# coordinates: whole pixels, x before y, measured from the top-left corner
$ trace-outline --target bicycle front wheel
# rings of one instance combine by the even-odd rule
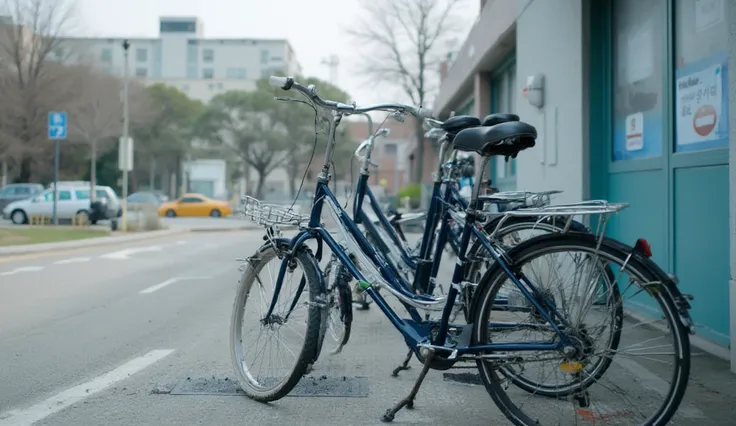
[[[632,249],[604,238],[599,248],[595,236],[581,232],[561,235],[544,235],[528,240],[509,252],[519,276],[530,281],[523,286],[562,330],[556,333],[537,309],[498,309],[496,302],[499,295],[506,294],[511,307],[530,307],[531,303],[499,267],[493,267],[486,273],[478,287],[473,309],[474,317],[473,344],[512,343],[517,348],[483,354],[477,362],[481,377],[490,396],[509,420],[516,425],[602,424],[663,426],[673,418],[687,387],[690,365],[689,336],[680,321],[671,294],[652,272],[649,259],[630,255]],[[516,349],[525,343],[560,343],[562,334],[570,340],[557,351],[523,351]],[[616,272],[615,281],[619,291],[609,291],[604,297],[607,303],[600,303],[600,278],[609,269]],[[544,397],[540,393],[564,395],[565,399]],[[568,275],[579,282],[562,282]],[[528,389],[533,382],[535,389]]]
[[[320,284],[318,265],[311,251],[305,246],[298,248],[292,258],[284,257],[289,246],[275,248],[270,243],[261,247],[246,265],[237,290],[231,321],[230,338],[231,357],[237,380],[247,396],[257,401],[266,402],[277,400],[287,395],[297,384],[317,355],[321,329],[327,318],[324,302],[324,292]],[[272,313],[267,316],[277,284],[281,287]],[[281,262],[288,262],[283,280],[277,283]]]

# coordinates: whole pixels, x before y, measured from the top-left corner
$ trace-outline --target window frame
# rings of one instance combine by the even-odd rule
[[[518,80],[516,76],[516,53],[515,50],[508,54],[490,76],[490,88],[491,92],[490,101],[490,109],[491,113],[516,113],[517,102],[516,101],[517,84]],[[504,157],[499,156],[490,162],[491,176],[493,176],[494,186],[501,187],[501,189],[512,189],[516,187],[516,158],[510,158],[508,162]],[[501,100],[502,87],[505,91],[506,98]],[[502,170],[503,176],[498,172]],[[505,106],[500,104],[505,102]]]
[[[205,63],[213,63],[214,61],[214,49],[212,48],[202,48],[202,62]]]

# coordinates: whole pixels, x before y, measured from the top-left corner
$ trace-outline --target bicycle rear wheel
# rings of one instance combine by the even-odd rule
[[[327,317],[324,307],[324,293],[316,260],[310,250],[305,246],[298,248],[292,258],[281,259],[289,248],[285,243],[277,249],[269,243],[261,247],[246,265],[236,293],[231,321],[230,336],[231,357],[237,380],[247,396],[257,401],[266,402],[277,400],[287,395],[299,381],[317,355],[321,328]],[[281,263],[289,261],[272,314],[266,316],[272,301]],[[255,306],[260,305],[247,313],[246,308]],[[246,320],[251,320],[251,324],[243,325]],[[264,366],[272,370],[262,372]]]
[[[536,292],[544,294],[546,302],[541,305],[551,310],[553,306],[568,323],[565,332],[575,343],[566,350],[539,352],[523,351],[486,353],[477,363],[481,377],[490,396],[508,419],[516,425],[571,424],[585,423],[662,426],[673,418],[687,387],[690,365],[689,336],[679,319],[671,293],[653,274],[649,259],[630,255],[632,249],[605,238],[599,248],[595,236],[581,232],[561,235],[546,235],[527,240],[508,253],[522,276],[530,280]],[[524,343],[522,332],[536,331],[533,341],[555,342],[559,337],[547,324],[531,317],[513,318],[515,312],[494,310],[495,299],[505,286],[517,288],[499,267],[492,267],[479,284],[473,309],[474,317],[473,344],[502,343]],[[588,265],[603,275],[602,261],[617,273],[616,279],[624,278],[620,291],[607,296],[625,309],[637,308],[621,320],[616,318],[618,310],[610,311],[611,303],[594,305],[596,280],[590,280],[590,275],[577,272],[577,265]],[[571,266],[576,266],[575,277],[585,275],[587,284],[575,284],[548,291],[549,283],[560,277]],[[540,371],[538,380],[527,379],[541,363],[548,361],[549,369]],[[568,293],[586,303],[571,305],[564,297]],[[502,330],[487,325],[501,322],[511,326]],[[538,397],[541,391],[569,398]],[[599,337],[608,339],[602,348],[593,340]],[[536,265],[550,267],[552,271],[534,271]],[[537,392],[530,392],[528,385],[535,382]],[[514,372],[525,373],[512,378]],[[553,374],[560,382],[552,382]]]

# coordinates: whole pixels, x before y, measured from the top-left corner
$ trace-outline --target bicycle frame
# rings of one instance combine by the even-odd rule
[[[358,281],[361,288],[366,292],[400,332],[411,349],[418,352],[420,344],[451,351],[453,356],[492,351],[527,351],[556,350],[570,344],[570,338],[561,330],[569,326],[553,304],[533,286],[525,276],[518,277],[509,269],[503,256],[476,226],[475,208],[478,203],[479,185],[475,189],[467,214],[461,239],[459,255],[453,272],[451,285],[443,308],[436,339],[431,338],[430,326],[436,322],[423,320],[416,308],[428,309],[443,300],[408,291],[381,254],[368,241],[340,204],[328,186],[330,163],[335,142],[334,135],[342,115],[335,113],[332,117],[325,161],[319,176],[308,226],[300,230],[290,241],[290,252],[293,253],[310,239],[317,239],[319,244],[323,242]],[[445,346],[447,333],[450,326],[449,320],[464,277],[465,255],[472,235],[479,239],[505,273],[511,279],[528,301],[560,337],[556,342],[500,343],[449,348]],[[333,211],[342,230],[357,243],[357,248],[366,256],[380,276],[388,285],[388,289],[406,308],[410,318],[401,318],[376,289],[383,284],[379,281],[374,283],[368,282],[362,272],[351,260],[348,253],[320,223],[325,201]],[[279,295],[285,273],[292,257],[287,254],[282,261],[272,299],[267,315],[271,315]],[[304,275],[291,308],[296,304],[306,284]],[[436,262],[419,264],[419,270],[434,269]],[[430,216],[434,218],[441,203],[431,203]],[[433,198],[439,196],[440,182],[434,182]],[[427,253],[429,247],[426,240],[422,242],[422,254]],[[446,227],[442,228],[439,238],[446,237]],[[447,190],[444,195],[446,201],[453,192]],[[482,169],[487,166],[488,158],[483,158]],[[502,327],[505,325],[490,323],[490,327]],[[451,324],[453,328],[463,329],[462,325]],[[430,229],[425,229],[425,237],[429,237]],[[561,320],[562,325],[558,326],[555,318]]]

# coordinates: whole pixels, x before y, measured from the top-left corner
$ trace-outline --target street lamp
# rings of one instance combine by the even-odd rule
[[[124,66],[123,89],[123,124],[122,135],[124,143],[127,147],[129,135],[129,102],[128,83],[129,54],[128,54],[130,45],[127,39],[125,39],[122,44],[124,52]],[[128,170],[127,166],[123,168],[122,197],[122,231],[127,232],[127,206],[128,184]],[[129,150],[125,148],[124,152],[128,155]],[[131,159],[126,159],[126,164]]]

